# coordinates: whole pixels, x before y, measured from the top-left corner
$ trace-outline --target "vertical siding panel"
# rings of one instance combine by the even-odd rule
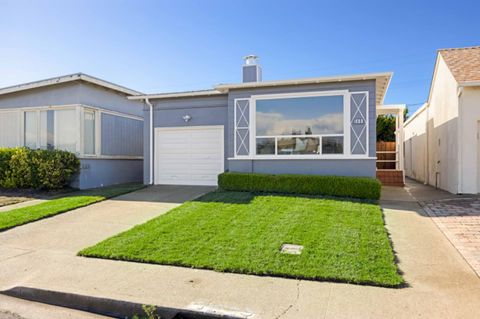
[[[101,138],[102,142],[102,155],[113,155],[136,156],[143,156],[143,143],[142,139],[143,133],[143,121],[123,117],[104,113],[102,115],[102,134]]]

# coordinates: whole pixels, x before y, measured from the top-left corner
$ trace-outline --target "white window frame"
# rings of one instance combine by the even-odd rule
[[[87,157],[93,157],[97,156],[101,154],[101,152],[99,152],[100,148],[98,147],[100,135],[100,131],[98,129],[100,115],[99,117],[99,112],[94,109],[86,107],[83,107],[81,111],[81,139],[80,137],[81,143],[81,152],[82,156]],[[89,113],[93,114],[94,120],[94,150],[93,154],[89,154],[85,153],[85,117],[85,113]]]
[[[250,153],[254,159],[273,159],[277,160],[286,159],[340,159],[368,157],[368,154],[354,155],[350,154],[350,94],[348,90],[337,90],[333,91],[326,91],[304,92],[258,95],[251,95],[250,110],[251,119],[250,134]],[[303,97],[318,97],[320,96],[343,96],[343,125],[344,131],[340,134],[326,134],[304,135],[290,135],[268,136],[256,136],[256,103],[258,100],[275,99],[283,99]],[[320,137],[320,154],[310,155],[293,154],[287,155],[262,155],[256,154],[256,138],[275,138],[276,143],[275,148],[275,152],[277,152],[277,138],[300,137]],[[343,136],[344,140],[342,154],[321,154],[322,143],[321,136]]]

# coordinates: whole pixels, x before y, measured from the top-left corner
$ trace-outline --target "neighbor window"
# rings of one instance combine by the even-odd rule
[[[54,110],[48,110],[46,111],[40,111],[40,128],[39,133],[40,143],[39,147],[43,149],[50,149],[48,150],[54,149]]]
[[[77,127],[76,124],[76,113],[74,109],[70,110],[55,110],[55,145],[57,149],[65,150],[71,152],[75,152],[76,150],[77,137],[76,132]]]
[[[84,153],[87,154],[91,155],[95,154],[95,112],[93,111],[85,110],[84,115]]]
[[[38,130],[37,127],[38,123],[37,118],[37,112],[35,111],[26,111],[24,114],[24,146],[32,149],[36,149],[37,147],[37,134]]]
[[[333,95],[331,96],[291,97],[286,98],[256,99],[256,155],[309,155],[332,154],[343,154],[344,134],[344,95]]]
[[[76,133],[76,112],[72,109],[65,110],[52,110],[30,111],[26,111],[24,117],[24,146],[34,149],[53,149],[55,148],[72,152],[76,151],[76,143],[77,138]]]

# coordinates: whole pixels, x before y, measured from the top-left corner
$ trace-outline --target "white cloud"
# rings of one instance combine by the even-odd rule
[[[256,112],[256,125],[257,135],[289,135],[293,132],[297,132],[300,131],[303,135],[309,126],[314,134],[324,134],[343,133],[343,114],[339,113],[333,113],[310,119],[285,119],[283,115],[279,113],[272,113]]]

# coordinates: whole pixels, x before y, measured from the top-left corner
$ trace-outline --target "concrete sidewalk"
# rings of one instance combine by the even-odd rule
[[[0,233],[0,290],[21,286],[45,289],[183,309],[220,309],[237,312],[248,318],[410,318],[414,317],[457,318],[472,318],[478,315],[478,302],[480,298],[480,280],[412,197],[403,189],[386,190],[382,205],[385,210],[385,218],[399,261],[399,265],[410,288],[391,289],[366,286],[220,273],[204,270],[77,257],[75,253],[84,248],[154,217],[207,190],[196,187],[152,187],[74,211]]]

